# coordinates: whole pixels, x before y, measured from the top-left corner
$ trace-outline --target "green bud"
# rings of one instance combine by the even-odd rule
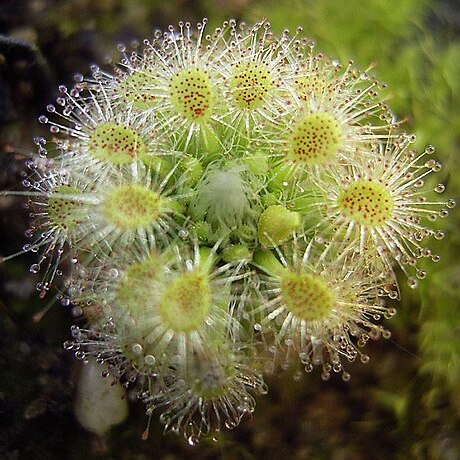
[[[279,205],[275,205],[267,208],[261,215],[258,222],[258,236],[260,244],[270,247],[274,247],[290,239],[294,230],[300,227],[301,223],[300,215],[299,213],[287,210],[284,206]]]

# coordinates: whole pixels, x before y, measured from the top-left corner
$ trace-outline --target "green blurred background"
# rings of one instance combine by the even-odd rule
[[[435,244],[442,262],[427,265],[428,277],[412,292],[401,282],[402,297],[396,317],[386,323],[393,332],[392,339],[368,344],[371,363],[348,365],[352,380],[344,384],[338,377],[323,383],[317,372],[295,381],[288,372],[269,379],[269,394],[259,398],[255,414],[235,430],[222,433],[217,440],[203,440],[193,448],[181,437],[162,435],[162,427],[154,422],[148,442],[140,441],[146,422],[141,403],[131,402],[129,419],[101,440],[81,429],[72,415],[76,362],[61,346],[68,337],[72,319],[68,309],[56,305],[37,323],[32,317],[44,307],[34,288],[38,279],[27,270],[34,255],[21,256],[0,267],[0,459],[80,459],[87,458],[134,459],[337,459],[460,459],[460,263],[459,208],[442,223],[447,238]],[[14,189],[25,174],[23,160],[33,148],[32,137],[42,133],[36,118],[55,97],[58,83],[70,83],[75,72],[87,73],[90,63],[103,63],[108,56],[117,59],[116,43],[151,37],[153,30],[181,20],[197,21],[208,16],[212,28],[231,16],[250,23],[267,17],[276,32],[302,25],[306,34],[316,40],[318,49],[343,62],[352,59],[362,68],[373,66],[372,73],[389,84],[390,105],[400,118],[406,119],[405,129],[416,133],[419,149],[433,143],[444,166],[436,181],[448,184],[446,194],[460,200],[460,4],[457,0],[200,0],[138,1],[131,0],[2,0],[0,7],[0,113],[0,188]],[[0,196],[0,253],[5,256],[23,247],[28,220],[22,199]]]

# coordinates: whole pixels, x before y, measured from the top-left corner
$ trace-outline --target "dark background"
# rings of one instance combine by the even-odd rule
[[[256,412],[236,429],[222,433],[216,441],[204,439],[193,448],[181,437],[162,434],[162,428],[154,419],[149,441],[140,440],[147,421],[142,404],[131,402],[129,418],[103,439],[84,431],[75,420],[72,410],[77,362],[61,345],[68,337],[72,318],[69,310],[56,303],[40,321],[34,321],[50,299],[40,300],[34,286],[40,279],[28,271],[34,254],[22,255],[0,266],[0,459],[72,459],[95,458],[126,459],[323,459],[460,459],[460,264],[459,209],[443,222],[447,237],[436,245],[443,261],[427,266],[428,276],[416,291],[409,291],[401,280],[402,300],[398,306],[398,316],[385,324],[393,331],[392,339],[368,344],[371,363],[348,365],[352,380],[345,384],[338,377],[324,383],[317,372],[295,381],[290,372],[268,379],[269,395],[259,397]],[[319,49],[346,62],[351,57],[363,68],[376,63],[373,73],[390,85],[391,105],[400,118],[407,118],[406,129],[417,133],[419,149],[433,143],[444,166],[437,180],[448,184],[447,195],[458,198],[460,189],[459,161],[460,153],[460,5],[458,1],[424,0],[288,0],[254,1],[250,0],[160,1],[108,0],[0,0],[0,149],[0,189],[17,191],[26,171],[24,161],[34,149],[32,137],[45,134],[36,119],[56,96],[58,83],[71,84],[74,72],[88,73],[90,63],[104,63],[108,55],[117,60],[116,43],[152,36],[152,30],[182,20],[198,21],[205,15],[213,26],[230,16],[252,22],[267,16],[276,31],[303,25],[306,33],[317,41]],[[7,255],[19,251],[24,243],[28,220],[23,198],[0,196],[0,254]]]

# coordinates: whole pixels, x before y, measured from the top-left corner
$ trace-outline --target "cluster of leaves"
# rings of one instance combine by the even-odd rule
[[[430,146],[418,154],[412,147],[416,136],[404,133],[381,93],[383,87],[368,73],[326,58],[300,31],[274,36],[267,22],[248,27],[230,20],[208,35],[205,20],[194,31],[188,22],[172,27],[130,52],[121,45],[122,59],[109,73],[94,66],[89,80],[77,74],[74,88],[60,87],[60,96],[39,121],[50,126],[52,143],[37,137],[38,156],[30,160],[31,177],[23,181],[35,221],[28,232],[34,241],[23,249],[41,254],[31,271],[44,273],[38,289],[43,298],[61,273],[62,260],[71,260],[72,269],[67,281],[69,298],[90,323],[88,328],[73,327],[74,340],[65,343],[82,360],[93,357],[110,365],[111,374],[127,385],[136,380],[150,415],[158,409],[167,430],[184,432],[192,444],[199,435],[237,425],[244,414],[254,411],[253,393],[266,392],[262,373],[301,365],[308,373],[318,365],[325,380],[334,372],[350,379],[341,360],[370,360],[361,350],[368,340],[391,335],[379,322],[382,316],[391,317],[396,310],[385,305],[385,298],[398,298],[394,269],[396,265],[406,274],[410,288],[427,275],[419,260],[440,258],[423,244],[428,237],[444,238],[433,222],[447,216],[454,200],[439,201],[432,190],[424,190],[425,176],[441,170]],[[438,183],[433,191],[441,194],[445,187]]]

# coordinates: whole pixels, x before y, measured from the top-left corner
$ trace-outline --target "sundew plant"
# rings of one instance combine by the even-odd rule
[[[31,175],[23,182],[33,220],[25,250],[39,253],[30,270],[43,276],[37,288],[43,298],[54,285],[64,286],[66,298],[83,317],[64,346],[85,362],[93,358],[109,367],[103,376],[136,388],[149,416],[158,415],[166,430],[184,434],[193,445],[199,437],[237,426],[244,415],[254,412],[256,395],[268,391],[263,376],[275,372],[317,372],[324,381],[336,374],[349,381],[348,362],[370,360],[363,347],[371,340],[391,337],[382,320],[393,317],[398,296],[397,271],[413,289],[440,257],[430,249],[430,240],[445,237],[437,220],[447,216],[455,201],[439,198],[445,188],[434,179],[441,167],[431,146],[420,152],[414,149],[415,135],[407,133],[386,104],[385,85],[350,62],[342,64],[323,55],[300,29],[275,36],[266,20],[250,26],[230,20],[212,32],[205,19],[195,27],[182,22],[130,49],[120,45],[121,59],[108,70],[93,66],[91,77],[76,75],[74,88],[60,87],[60,97],[38,121],[49,126],[50,139],[36,138],[38,152],[28,163]]]

